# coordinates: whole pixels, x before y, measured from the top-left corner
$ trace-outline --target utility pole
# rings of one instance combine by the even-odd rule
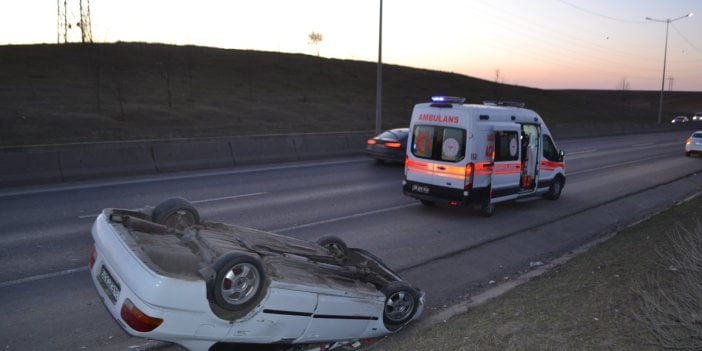
[[[678,17],[673,19],[665,19],[665,20],[646,17],[646,20],[658,22],[666,23],[666,31],[664,51],[663,70],[660,96],[659,103],[658,121],[657,122],[660,126],[662,118],[663,99],[665,84],[665,77],[667,58],[668,35],[670,23],[688,17],[692,17],[693,13],[691,12],[686,15]]]
[[[384,1],[380,0],[379,25],[379,35],[378,44],[379,42],[378,53],[377,73],[376,110],[375,133],[376,135],[380,134],[382,122],[381,112],[382,108],[382,20],[383,2]]]

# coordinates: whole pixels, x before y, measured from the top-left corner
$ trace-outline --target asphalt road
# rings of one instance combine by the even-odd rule
[[[104,309],[88,277],[87,262],[91,244],[90,225],[102,207],[134,208],[157,203],[169,197],[185,197],[195,203],[204,218],[237,224],[311,240],[327,234],[334,234],[346,240],[349,246],[365,248],[380,257],[407,280],[427,292],[428,313],[432,313],[491,286],[489,282],[507,280],[528,269],[530,264],[547,261],[602,234],[657,211],[702,189],[702,157],[684,157],[683,144],[688,131],[630,136],[562,140],[557,146],[566,151],[567,181],[561,198],[556,201],[538,199],[498,205],[494,217],[484,218],[471,208],[427,207],[401,194],[402,166],[378,165],[365,157],[244,167],[227,170],[196,172],[0,190],[0,312],[0,348],[7,350],[131,350],[149,347],[148,340],[130,337],[121,330]]]

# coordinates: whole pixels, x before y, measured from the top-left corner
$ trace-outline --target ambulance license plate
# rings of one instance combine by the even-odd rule
[[[118,297],[120,292],[120,287],[114,280],[110,274],[103,265],[98,275],[98,279],[107,295],[113,303],[116,303]]]
[[[424,194],[428,194],[430,191],[430,187],[425,185],[413,184],[412,184],[411,188],[412,192],[414,192]]]

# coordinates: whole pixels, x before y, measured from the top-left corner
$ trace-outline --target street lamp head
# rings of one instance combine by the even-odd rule
[[[687,17],[691,17],[695,14],[693,12],[689,12],[691,13],[688,13]]]

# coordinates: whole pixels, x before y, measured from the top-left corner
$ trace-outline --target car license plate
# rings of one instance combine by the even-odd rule
[[[430,190],[429,186],[416,184],[413,184],[411,188],[412,192],[420,193],[424,194],[428,194],[430,191]]]
[[[103,265],[98,275],[98,279],[107,295],[112,302],[116,303],[118,297],[120,292],[120,287],[114,280],[110,274]]]

